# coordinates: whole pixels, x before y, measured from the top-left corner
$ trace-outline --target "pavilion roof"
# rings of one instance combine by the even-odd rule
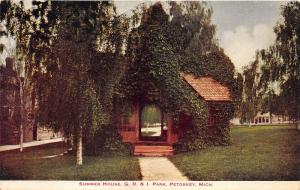
[[[231,101],[230,92],[230,90],[225,86],[221,84],[220,83],[209,76],[201,77],[195,77],[194,75],[190,74],[185,74],[181,73],[185,81],[202,97],[207,101]]]

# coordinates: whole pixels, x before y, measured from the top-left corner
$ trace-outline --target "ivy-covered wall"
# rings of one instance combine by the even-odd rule
[[[191,126],[186,127],[180,140],[175,146],[177,151],[186,151],[197,150],[212,145],[224,145],[230,143],[229,130],[229,121],[232,117],[234,112],[234,105],[232,102],[214,103],[205,102],[182,78],[180,74],[182,72],[194,74],[196,76],[210,76],[217,80],[222,84],[228,86],[233,98],[234,86],[234,66],[228,57],[220,50],[204,55],[198,57],[189,55],[185,58],[185,53],[179,54],[175,52],[174,48],[169,41],[169,18],[160,4],[156,4],[144,12],[142,22],[139,27],[133,30],[130,35],[127,53],[129,64],[127,71],[122,79],[118,89],[117,97],[121,99],[136,100],[155,103],[161,106],[164,112],[171,113],[174,119],[174,123],[179,122],[179,116],[183,113],[188,117],[192,118]],[[218,121],[214,127],[207,125],[209,108],[216,110],[216,120]]]

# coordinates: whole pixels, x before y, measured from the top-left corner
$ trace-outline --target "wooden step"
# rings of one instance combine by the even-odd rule
[[[174,149],[170,146],[146,146],[136,145],[135,148],[138,149],[151,149],[166,150],[172,150]]]
[[[173,150],[158,150],[154,149],[156,150],[152,149],[135,149],[135,152],[141,152],[150,153],[161,152],[163,153],[168,152],[173,152]]]
[[[139,145],[143,146],[141,145],[150,146],[154,146],[158,145],[163,146],[170,146],[167,142],[163,141],[139,141],[135,143],[135,145]]]
[[[140,153],[136,152],[138,153],[134,153],[134,156],[138,156],[153,157],[161,157],[168,156],[172,156],[175,154],[171,153]]]
[[[150,145],[152,146],[142,145],[135,145],[134,151],[134,155],[137,156],[172,156],[174,154],[173,147],[171,146],[164,146],[160,145],[158,146]]]

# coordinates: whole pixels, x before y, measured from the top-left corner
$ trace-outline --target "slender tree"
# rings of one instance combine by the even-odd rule
[[[267,49],[260,50],[257,54],[255,61],[259,67],[252,75],[256,75],[259,80],[256,87],[257,89],[259,99],[258,106],[261,111],[265,112],[269,111],[272,117],[272,113],[287,115],[292,119],[299,120],[300,106],[299,108],[300,96],[300,63],[299,59],[300,55],[300,28],[300,3],[296,1],[297,2],[288,2],[286,5],[282,6],[282,11],[281,13],[282,17],[278,22],[274,29],[276,35],[276,39],[273,45],[272,45]],[[253,96],[252,91],[246,90],[246,96],[248,97]],[[248,86],[244,86],[244,89],[248,89]],[[251,71],[247,68],[247,73]],[[247,77],[246,72],[243,77]]]
[[[243,120],[245,120],[249,123],[249,127],[251,127],[251,122],[258,112],[259,108],[259,104],[258,89],[257,89],[259,78],[258,72],[259,68],[259,64],[258,57],[259,53],[257,51],[255,61],[254,61],[248,66],[244,68],[243,74],[244,78],[243,91],[243,101],[241,107],[241,113],[243,117]]]
[[[286,108],[287,113],[291,118],[299,120],[300,116],[300,57],[300,2],[296,1],[294,2],[290,2],[283,6],[281,16],[282,14],[283,19],[279,21],[277,25],[274,29],[275,33],[277,37],[274,46],[275,50],[278,50],[272,55],[275,57],[280,57],[281,61],[277,63],[279,72],[274,71],[274,77],[280,80],[281,84],[281,92],[280,96],[284,97],[285,100],[288,105]]]
[[[83,136],[88,134],[83,134],[83,130],[93,133],[102,125],[110,122],[110,116],[112,96],[114,86],[118,80],[117,75],[109,75],[101,71],[104,68],[113,65],[111,72],[115,72],[119,68],[117,58],[122,53],[121,48],[123,44],[122,36],[123,26],[118,19],[113,5],[107,2],[55,2],[53,5],[57,11],[59,23],[57,27],[57,36],[53,43],[51,50],[51,60],[49,57],[46,67],[48,72],[46,73],[40,86],[41,90],[40,97],[44,106],[45,110],[41,110],[41,118],[59,130],[62,125],[66,135],[73,135],[76,142],[77,160],[77,165],[82,165],[82,154]],[[49,82],[53,92],[47,90]],[[114,30],[120,31],[117,35]],[[52,102],[58,106],[53,106]],[[93,134],[89,137],[93,139]],[[114,60],[117,64],[113,64]],[[112,81],[114,76],[115,81]]]
[[[90,133],[91,137],[100,126],[111,122],[110,112],[112,109],[112,100],[114,88],[120,77],[123,68],[121,58],[124,51],[124,40],[127,34],[128,27],[128,23],[124,16],[117,15],[113,4],[106,2],[57,2],[47,1],[41,2],[33,1],[31,9],[25,10],[22,2],[19,4],[15,4],[9,1],[1,2],[1,21],[5,19],[8,32],[17,39],[17,54],[25,64],[25,81],[34,86],[38,100],[39,108],[37,114],[37,119],[39,123],[50,127],[56,130],[63,130],[66,137],[74,139],[75,147],[77,151],[77,165],[82,165],[82,145],[85,143],[82,138]],[[107,75],[108,71],[113,75]]]

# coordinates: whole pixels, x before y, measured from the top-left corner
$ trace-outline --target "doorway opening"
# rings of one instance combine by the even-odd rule
[[[141,111],[140,120],[140,138],[141,140],[156,141],[165,141],[167,138],[167,124],[165,114],[161,110],[159,107],[154,104],[148,104],[143,107]]]

